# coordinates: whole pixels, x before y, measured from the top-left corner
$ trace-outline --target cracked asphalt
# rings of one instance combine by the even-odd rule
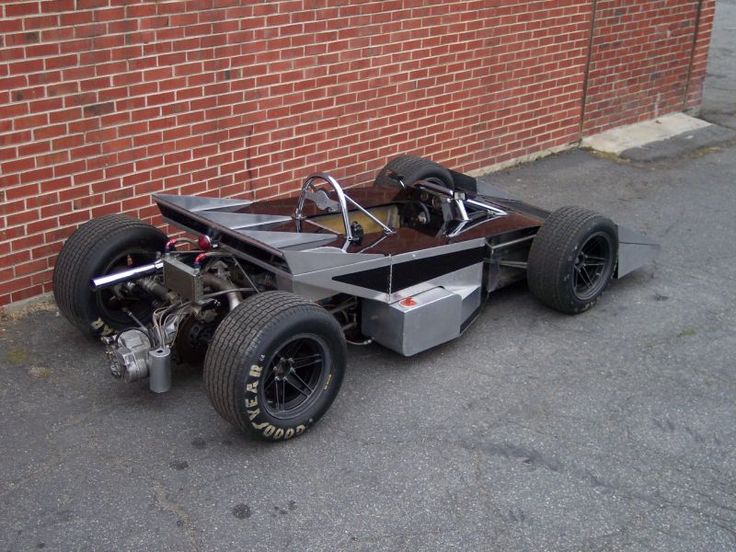
[[[726,145],[658,163],[622,163],[576,150],[488,177],[488,181],[547,209],[574,203],[596,209],[661,241],[660,259],[612,286],[593,311],[574,317],[556,314],[535,301],[521,284],[495,294],[476,323],[460,339],[407,360],[377,346],[351,348],[347,375],[338,399],[324,419],[304,436],[280,445],[253,441],[236,432],[210,408],[198,373],[176,379],[172,391],[159,397],[148,392],[144,381],[126,385],[109,377],[102,347],[85,340],[52,308],[0,323],[0,550],[434,550],[443,549],[591,551],[601,550],[728,551],[736,549],[736,366],[736,256],[732,239],[736,234],[736,147]]]

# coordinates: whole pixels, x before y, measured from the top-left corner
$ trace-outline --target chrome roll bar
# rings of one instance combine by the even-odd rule
[[[302,186],[296,211],[295,216],[297,223],[297,229],[300,230],[299,223],[306,218],[303,214],[304,204],[306,199],[310,199],[316,203],[318,207],[335,209],[339,207],[344,225],[346,239],[350,242],[355,241],[351,229],[347,203],[349,202],[383,229],[384,233],[389,234],[395,233],[392,229],[387,226],[371,213],[365,209],[345,193],[342,187],[336,179],[327,173],[320,172],[312,174],[306,178]],[[314,183],[315,180],[321,180],[331,187],[337,197],[337,201],[330,200],[323,191],[324,197],[317,196],[318,190]]]
[[[419,189],[424,190],[447,197],[454,203],[459,213],[461,222],[466,222],[470,219],[467,214],[466,205],[485,210],[496,216],[503,216],[508,215],[508,212],[498,207],[482,201],[465,197],[464,193],[460,192],[460,195],[454,190],[430,180],[417,182],[416,187]]]
[[[317,190],[313,183],[316,180],[321,180],[328,184],[335,192],[342,216],[346,237],[349,241],[353,241],[345,195],[341,186],[335,178],[326,173],[315,173],[307,177],[303,184],[295,214],[295,218],[299,221],[304,220],[303,210],[305,201],[309,193],[316,194]]]

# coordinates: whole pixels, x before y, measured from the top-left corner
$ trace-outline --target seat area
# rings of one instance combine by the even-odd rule
[[[391,229],[398,229],[400,226],[400,219],[398,206],[394,204],[391,204],[365,209]],[[310,223],[340,235],[345,235],[345,230],[342,216],[339,212],[333,214],[317,215],[305,219]],[[357,209],[348,211],[350,223],[357,222],[361,226],[366,234],[384,231],[378,224],[369,217]]]

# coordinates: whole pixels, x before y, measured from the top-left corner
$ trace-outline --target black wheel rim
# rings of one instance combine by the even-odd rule
[[[271,357],[264,375],[262,390],[265,410],[272,416],[279,419],[293,418],[303,413],[312,406],[319,396],[324,385],[324,380],[329,371],[331,359],[327,345],[319,336],[308,334],[301,334],[292,337],[280,347]]]
[[[102,290],[96,293],[96,299],[98,311],[102,319],[118,328],[136,325],[133,319],[124,310],[129,310],[133,315],[144,323],[148,322],[152,312],[152,298],[139,289],[129,291],[121,286],[116,286],[112,288]],[[152,262],[156,258],[153,252],[136,249],[123,252],[109,261],[101,272],[100,276],[112,274],[133,267]]]
[[[573,290],[578,300],[585,301],[593,299],[605,288],[611,275],[613,266],[613,243],[611,237],[606,232],[598,232],[590,236],[580,248],[574,262],[573,269]]]

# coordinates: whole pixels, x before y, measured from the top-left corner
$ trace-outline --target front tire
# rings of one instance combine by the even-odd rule
[[[210,400],[217,412],[238,429],[262,439],[273,441],[285,440],[301,434],[324,415],[336,397],[344,375],[346,360],[346,345],[342,330],[333,316],[317,305],[291,293],[277,291],[260,293],[250,297],[227,315],[216,331],[207,351],[204,364],[204,382]]]
[[[91,279],[133,266],[154,262],[157,253],[164,250],[167,239],[166,235],[151,225],[121,214],[113,214],[91,220],[80,226],[65,242],[56,260],[53,276],[54,298],[62,314],[86,335],[93,338],[112,334],[136,324],[123,309],[128,309],[143,323],[149,322],[152,311],[152,297],[118,293],[112,290],[92,291],[89,286]]]
[[[549,216],[535,237],[530,250],[527,266],[527,280],[530,291],[544,304],[562,313],[575,314],[586,311],[596,303],[610,282],[613,275],[618,254],[617,228],[611,220],[595,212],[575,207],[563,207]]]

